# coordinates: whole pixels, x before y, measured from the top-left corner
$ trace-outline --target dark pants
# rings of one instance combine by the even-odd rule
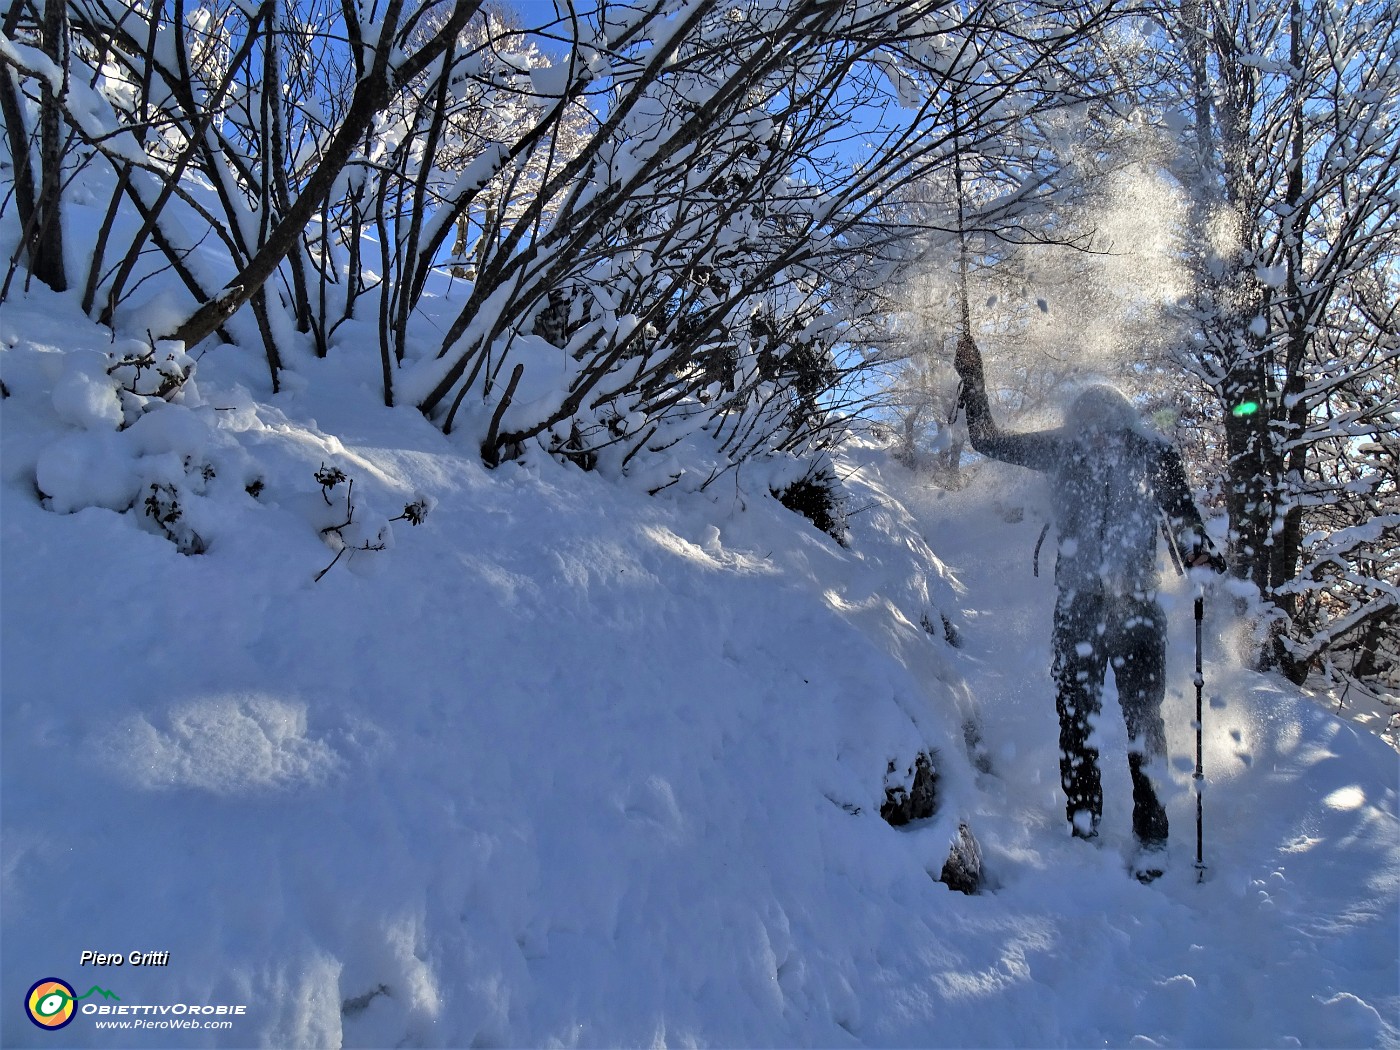
[[[1095,833],[1102,811],[1102,792],[1097,749],[1088,744],[1093,721],[1101,712],[1103,684],[1108,666],[1112,665],[1129,741],[1128,759],[1133,791],[1133,831],[1139,842],[1149,846],[1164,845],[1168,832],[1167,817],[1145,765],[1166,758],[1165,726],[1160,712],[1165,692],[1165,618],[1155,598],[1142,594],[1121,596],[1090,592],[1062,591],[1055,610],[1053,675],[1057,690],[1057,709],[1060,721],[1061,778],[1067,801],[1067,815],[1077,836],[1090,837]]]

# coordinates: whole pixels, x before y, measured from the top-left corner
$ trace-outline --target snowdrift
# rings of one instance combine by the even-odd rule
[[[958,616],[950,581],[897,509],[860,514],[847,551],[763,492],[658,499],[547,460],[490,473],[410,410],[387,411],[324,364],[310,394],[258,404],[242,388],[197,379],[176,404],[149,405],[127,429],[103,379],[103,335],[50,296],[5,307],[4,671],[7,988],[54,973],[77,985],[92,977],[128,1002],[247,1003],[247,1020],[211,1040],[241,1045],[576,1043],[828,1041],[863,1025],[864,955],[909,932],[888,899],[937,903],[951,893],[936,882],[972,780],[962,749],[963,703],[945,639],[920,625]],[[879,819],[888,769],[938,748],[940,815],[906,835]],[[82,950],[126,953],[138,947],[171,953],[161,971],[78,969]],[[5,1010],[6,1044],[45,1039],[20,1010]],[[112,1038],[81,1014],[65,1034],[81,1043]],[[419,498],[431,507],[419,527],[388,519]],[[130,1032],[124,1045],[171,1045],[171,1031]],[[345,518],[352,480],[355,537],[321,532]],[[183,554],[176,536],[192,532],[204,553]],[[327,468],[346,476],[328,488],[316,479]],[[342,545],[349,554],[315,581]]]

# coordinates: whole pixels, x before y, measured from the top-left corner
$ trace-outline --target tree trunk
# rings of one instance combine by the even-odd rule
[[[31,268],[34,275],[55,291],[66,291],[68,286],[64,256],[61,198],[64,139],[61,116],[62,104],[67,92],[68,50],[66,5],[64,0],[50,0],[45,4],[41,49],[63,72],[63,82],[57,90],[46,78],[41,83],[40,141],[41,182],[36,201],[31,247]]]
[[[25,125],[16,72],[7,65],[0,69],[0,114],[3,114],[10,154],[14,165],[14,190],[20,227],[23,232],[25,252],[30,269],[33,273],[34,258],[38,250],[35,234],[38,228],[37,191],[28,132]]]

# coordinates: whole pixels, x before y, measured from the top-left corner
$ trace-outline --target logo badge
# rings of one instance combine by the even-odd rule
[[[72,1021],[76,1013],[75,992],[72,986],[59,978],[45,978],[35,983],[26,995],[25,1004],[27,1015],[34,1024],[46,1030],[56,1030],[64,1027]]]

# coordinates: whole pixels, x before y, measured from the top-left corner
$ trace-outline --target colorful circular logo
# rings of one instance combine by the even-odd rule
[[[46,1030],[58,1030],[71,1022],[76,1012],[75,991],[67,982],[56,978],[47,978],[36,982],[28,992],[25,1001],[27,1015],[34,1024]]]

